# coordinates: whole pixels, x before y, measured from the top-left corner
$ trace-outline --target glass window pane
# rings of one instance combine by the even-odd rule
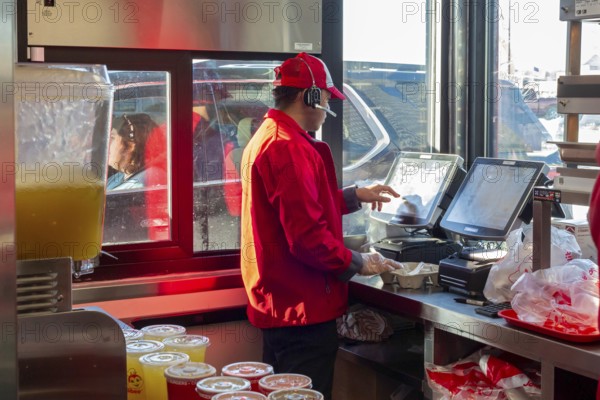
[[[347,98],[344,105],[344,136],[343,185],[357,184],[362,185],[384,180],[398,151],[420,151],[429,152],[434,150],[434,126],[428,119],[433,100],[427,85],[427,75],[432,66],[433,60],[427,61],[428,14],[429,2],[420,3],[392,0],[375,0],[367,2],[359,0],[346,0],[344,4],[344,92]],[[366,232],[368,219],[365,211],[344,216],[344,234],[357,234]]]
[[[491,156],[506,158],[544,161],[550,165],[557,165],[560,161],[556,147],[545,142],[553,140],[563,140],[564,123],[562,115],[557,113],[556,93],[558,76],[565,74],[567,23],[559,20],[560,0],[550,0],[542,5],[535,3],[519,2],[512,0],[502,0],[499,4],[499,19],[497,41],[496,52],[497,64],[492,72],[492,77],[497,77],[486,89],[486,98],[490,104],[492,116],[492,130],[489,134],[492,143]]]
[[[262,121],[263,116],[272,104],[271,92],[275,66],[280,65],[280,61],[266,62],[193,60],[193,103],[192,107],[193,131],[194,188],[193,193],[194,215],[194,251],[203,251],[239,249],[241,196],[240,171],[241,156],[245,146]]]
[[[110,78],[115,87],[112,131],[109,147],[109,170],[103,239],[103,244],[120,244],[167,240],[171,239],[170,170],[170,152],[169,95],[170,87],[168,72],[142,71],[109,71]]]

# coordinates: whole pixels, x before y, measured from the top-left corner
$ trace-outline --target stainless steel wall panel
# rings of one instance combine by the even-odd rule
[[[15,154],[15,139],[14,106],[12,94],[13,71],[16,60],[16,1],[5,1],[0,8],[0,83],[2,90],[2,98],[0,105],[0,163],[2,174],[0,181],[0,319],[3,339],[0,343],[0,391],[2,399],[11,400],[16,400],[18,395],[16,316],[16,254],[14,250],[15,218],[15,181],[14,174],[6,173],[14,166]]]
[[[57,0],[54,7],[45,7],[42,0],[27,0],[28,46],[67,46],[186,50],[267,52],[291,52],[306,51],[320,54],[323,15],[322,0],[270,1],[247,1],[154,0],[134,2],[127,0],[83,0],[79,1]]]

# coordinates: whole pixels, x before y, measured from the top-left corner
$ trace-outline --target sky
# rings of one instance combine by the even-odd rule
[[[425,64],[425,39],[427,8],[425,0],[408,1],[390,0],[344,0],[344,59],[349,60],[374,61],[416,64]],[[500,15],[500,34],[508,37],[508,31],[510,26],[511,49],[512,59],[517,69],[531,70],[535,67],[547,71],[565,70],[566,58],[567,23],[559,20],[560,0],[501,0],[499,9]],[[594,54],[600,54],[600,26],[596,23],[584,23],[582,38],[582,64]],[[438,13],[438,18],[451,18],[448,10],[441,9]],[[463,8],[455,8],[456,19],[465,17]]]

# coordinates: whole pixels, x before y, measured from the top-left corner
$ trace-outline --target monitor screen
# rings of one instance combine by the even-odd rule
[[[462,166],[463,161],[461,157],[454,155],[426,153],[418,153],[402,152],[395,160],[389,172],[385,183],[393,188],[402,196],[398,198],[392,198],[389,203],[384,203],[381,211],[372,211],[371,217],[389,224],[413,228],[431,228],[436,224],[443,210],[439,207],[446,191],[452,184],[456,170]]]
[[[465,237],[492,240],[504,240],[508,235],[515,221],[531,197],[532,190],[541,174],[545,164],[541,162],[484,158],[477,158],[473,164],[442,220],[441,227]]]

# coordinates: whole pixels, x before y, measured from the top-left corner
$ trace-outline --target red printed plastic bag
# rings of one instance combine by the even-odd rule
[[[593,261],[585,259],[578,259],[565,265],[548,268],[525,274],[513,285],[512,290],[516,293],[511,303],[520,320],[562,332],[573,334],[590,334],[597,333],[598,319],[598,312],[600,301],[598,290],[598,267]]]
[[[478,351],[466,358],[446,366],[440,366],[429,363],[425,363],[427,379],[430,387],[435,395],[433,399],[450,400],[496,400],[537,399],[541,398],[541,389],[524,373],[511,363],[500,358],[502,353],[494,349],[486,348]]]
[[[510,363],[492,355],[483,355],[480,359],[479,366],[488,379],[492,381],[496,387],[504,388],[508,398],[539,398],[541,395],[541,388],[535,385],[528,376],[519,369]],[[506,392],[510,390],[510,394]]]
[[[531,225],[513,230],[507,239],[508,254],[497,263],[492,266],[484,290],[484,296],[492,303],[510,302],[515,294],[510,288],[524,272],[532,272],[533,248],[533,229]],[[563,265],[572,260],[581,258],[582,253],[574,235],[566,231],[551,226],[551,253],[550,266]]]
[[[506,399],[502,389],[495,386],[493,382],[486,377],[479,366],[477,360],[479,356],[477,352],[476,354],[447,366],[439,366],[429,363],[425,363],[427,379],[430,387],[432,391],[442,396],[442,399],[463,400],[502,400]]]

